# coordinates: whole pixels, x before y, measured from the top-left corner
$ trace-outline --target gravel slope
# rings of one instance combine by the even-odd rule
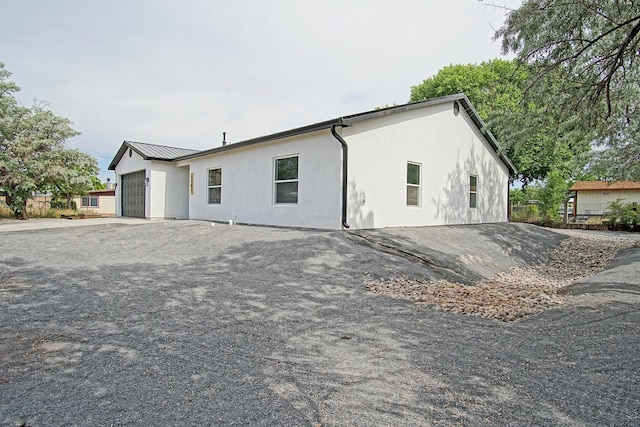
[[[0,237],[0,426],[238,425],[367,426],[545,425],[570,426],[637,425],[640,421],[640,373],[639,248],[625,249],[605,271],[567,286],[566,304],[511,323],[435,310],[429,305],[382,297],[365,290],[364,278],[406,277],[422,281],[452,279],[452,275],[470,282],[513,267],[526,268],[548,257],[566,236],[547,230],[517,224],[376,231],[364,236],[371,241],[398,242],[414,256],[376,248],[347,233],[220,225],[192,221],[170,221],[128,225],[119,224],[1,233]]]

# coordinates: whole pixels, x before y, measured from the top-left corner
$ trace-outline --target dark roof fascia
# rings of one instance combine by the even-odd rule
[[[396,113],[409,111],[429,106],[437,105],[462,99],[467,97],[463,94],[456,94],[443,97],[422,101],[418,101],[397,106],[392,106],[346,116],[342,117],[343,122],[347,125],[350,125],[357,122],[385,116]]]
[[[459,101],[473,122],[501,160],[509,170],[511,174],[515,174],[517,170],[511,161],[503,152],[493,134],[489,131],[468,98],[464,93],[456,94],[433,99],[384,108],[341,117],[310,125],[238,142],[170,159],[145,158],[138,150],[132,148],[146,160],[181,161],[238,149],[262,143],[329,129],[333,126],[349,126],[358,122],[397,113],[450,102]],[[109,167],[109,170],[114,170],[115,166],[126,150],[125,142]]]
[[[175,158],[174,161],[180,161],[215,154],[222,152],[238,149],[253,145],[281,139],[305,134],[322,130],[328,130],[334,125],[338,126],[342,125],[342,119],[338,118],[306,126],[272,134],[214,148]]]
[[[507,167],[512,175],[513,174],[517,173],[517,169],[510,159],[506,156],[493,135],[487,128],[485,123],[484,123],[466,95],[462,94],[458,100],[459,100],[463,107],[478,129],[488,142],[502,161]]]
[[[452,102],[459,101],[475,125],[501,160],[509,170],[511,174],[515,174],[517,170],[511,161],[502,151],[497,141],[491,132],[487,130],[486,126],[473,106],[467,96],[463,93],[456,94],[428,100],[415,102],[402,105],[389,107],[343,117],[342,120],[345,125],[350,125],[359,121],[372,119],[400,112],[409,111],[420,108]]]

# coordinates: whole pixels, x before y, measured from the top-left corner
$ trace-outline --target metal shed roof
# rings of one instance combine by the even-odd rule
[[[138,154],[145,160],[151,160],[172,161],[177,158],[198,152],[199,150],[190,149],[152,144],[125,140],[114,158],[107,169],[111,170],[115,170],[115,167],[127,150],[130,149],[134,151]]]

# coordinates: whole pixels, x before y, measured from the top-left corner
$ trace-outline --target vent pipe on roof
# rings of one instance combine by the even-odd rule
[[[223,132],[223,136],[222,145],[223,147],[226,146],[226,132]]]

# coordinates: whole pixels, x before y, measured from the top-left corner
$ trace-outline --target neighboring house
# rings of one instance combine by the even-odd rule
[[[640,203],[640,182],[634,181],[616,181],[612,182],[598,181],[577,181],[569,190],[575,193],[574,200],[574,211],[577,216],[602,216],[608,209],[608,205],[619,198],[625,199],[625,202],[636,202]]]
[[[155,218],[169,217],[269,225],[331,229],[392,227],[507,222],[509,175],[515,172],[514,166],[502,152],[466,96],[460,94],[446,97],[345,116],[295,129],[202,151],[189,150],[125,141],[108,168],[116,173],[116,215]]]
[[[88,192],[86,196],[78,196],[73,199],[76,203],[77,210],[95,213],[105,215],[115,215],[116,210],[115,197],[115,189],[104,189],[100,190],[93,190]]]

